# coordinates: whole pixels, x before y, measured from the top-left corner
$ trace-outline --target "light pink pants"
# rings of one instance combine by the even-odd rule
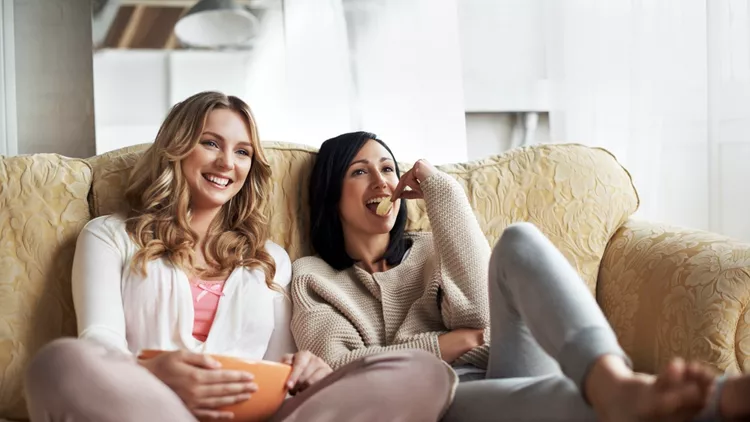
[[[26,375],[26,396],[32,422],[52,421],[133,422],[196,421],[194,417],[175,393],[130,357],[87,341],[75,339],[59,339],[45,346],[32,361]],[[438,420],[451,402],[454,385],[451,370],[428,352],[410,350],[370,356],[346,365],[303,392],[287,400],[273,419],[274,422],[357,421],[386,421],[433,422]]]

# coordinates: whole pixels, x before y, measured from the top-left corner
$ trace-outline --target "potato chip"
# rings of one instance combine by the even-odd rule
[[[386,197],[379,203],[377,208],[376,210],[376,214],[383,216],[387,214],[391,208],[392,204],[390,197]]]

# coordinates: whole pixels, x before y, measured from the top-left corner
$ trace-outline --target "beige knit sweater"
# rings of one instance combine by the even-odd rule
[[[485,329],[485,344],[466,353],[456,361],[454,365],[469,363],[486,370],[489,351],[489,312],[487,280],[490,248],[474,215],[464,191],[457,181],[447,174],[439,172],[420,183],[433,232],[410,234],[414,242],[410,251],[402,263],[386,271],[371,274],[356,265],[343,271],[335,270],[319,257],[300,258],[293,264],[292,296],[294,307],[291,328],[299,349],[308,349],[335,368],[367,355],[398,349],[415,348],[426,350],[441,358],[437,336],[458,328]],[[438,306],[438,289],[442,289],[441,306]]]

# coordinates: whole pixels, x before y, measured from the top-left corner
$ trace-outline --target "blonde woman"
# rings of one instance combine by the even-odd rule
[[[155,141],[135,166],[125,195],[130,208],[127,215],[101,216],[88,223],[78,238],[71,283],[80,339],[60,339],[44,347],[30,364],[26,381],[28,405],[32,421],[161,421],[230,420],[234,415],[217,408],[248,400],[258,388],[251,373],[225,370],[207,354],[219,354],[253,359],[282,360],[294,366],[287,384],[291,397],[273,418],[280,421],[314,421],[321,420],[436,421],[450,402],[454,380],[449,368],[427,353],[407,352],[386,354],[354,362],[332,373],[330,366],[308,351],[297,352],[289,329],[291,306],[287,293],[291,275],[290,259],[283,249],[269,240],[266,200],[271,191],[270,168],[259,141],[257,127],[249,108],[240,98],[204,91],[174,106],[159,130]],[[171,351],[145,361],[135,358],[142,349],[158,349]]]

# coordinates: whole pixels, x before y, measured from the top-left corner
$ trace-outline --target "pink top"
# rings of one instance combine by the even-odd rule
[[[191,288],[193,300],[194,314],[193,337],[200,341],[205,342],[210,330],[216,314],[220,297],[224,296],[223,289],[225,281],[213,281],[209,282],[201,280],[192,280],[191,284]]]

